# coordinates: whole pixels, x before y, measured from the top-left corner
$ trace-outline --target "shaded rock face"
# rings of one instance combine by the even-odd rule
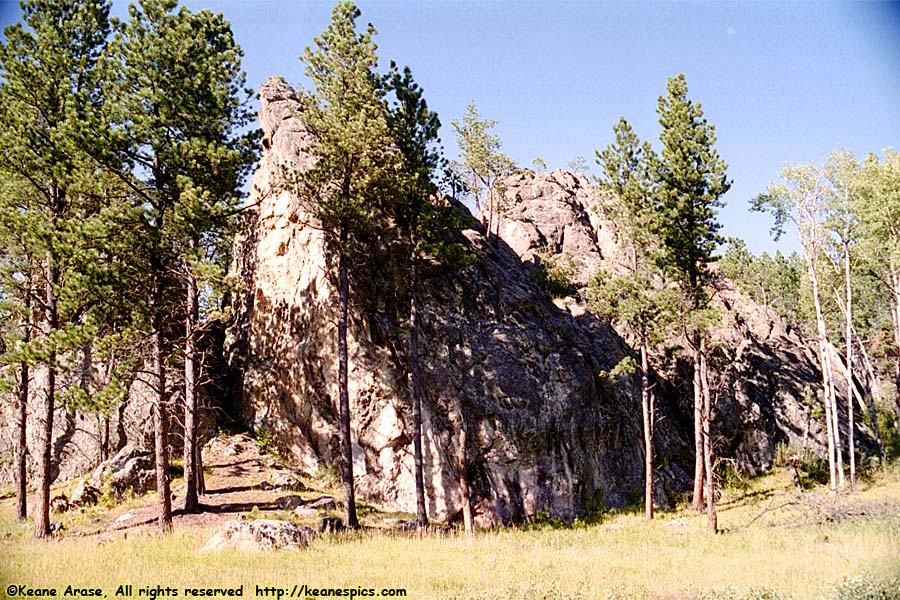
[[[476,520],[483,525],[522,521],[542,510],[567,519],[584,514],[587,503],[623,505],[640,485],[641,470],[639,414],[629,389],[617,388],[597,376],[620,361],[627,349],[612,329],[588,313],[577,317],[553,304],[532,282],[529,268],[505,242],[488,243],[479,224],[470,217],[459,241],[479,259],[464,270],[425,265],[421,274],[421,349],[426,502],[431,518],[453,520],[461,512],[460,475],[468,478]],[[284,167],[304,167],[311,159],[303,152],[309,138],[296,114],[298,101],[284,80],[270,79],[260,88],[263,153],[253,181],[251,204],[258,203],[235,247],[234,271],[246,288],[235,301],[236,321],[227,338],[232,365],[240,375],[243,417],[310,473],[339,463],[336,315],[337,291],[331,280],[325,241],[304,201],[283,186]],[[353,270],[349,334],[350,391],[355,482],[358,494],[387,508],[414,511],[411,405],[409,401],[405,305],[408,301],[399,268],[370,255]],[[459,461],[462,430],[466,432],[465,461]]]
[[[825,422],[813,419],[807,397],[818,404],[815,392],[821,385],[821,376],[813,344],[787,328],[776,312],[754,303],[718,272],[714,264],[714,279],[711,291],[713,303],[723,318],[712,334],[710,366],[714,405],[713,430],[719,456],[733,458],[744,472],[758,474],[772,467],[777,444],[790,443],[825,454]],[[580,292],[591,276],[604,266],[614,268],[628,258],[617,241],[615,225],[596,214],[600,191],[592,187],[584,175],[560,171],[538,174],[525,169],[499,182],[506,190],[506,209],[500,218],[499,234],[523,260],[535,262],[539,249],[551,256],[563,256],[575,266],[574,282]],[[661,391],[669,399],[660,407],[666,420],[682,420],[682,430],[692,430],[683,417],[691,415],[690,366],[659,355],[654,360]],[[571,297],[564,303],[574,315],[590,309],[583,302]],[[667,444],[665,433],[658,442]]]

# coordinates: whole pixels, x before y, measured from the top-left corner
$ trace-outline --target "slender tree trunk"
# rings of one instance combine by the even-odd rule
[[[161,307],[162,285],[160,279],[162,268],[158,265],[153,265],[153,281],[149,301],[151,333],[151,357],[154,386],[154,423],[158,513],[158,528],[163,533],[171,531],[173,527],[169,477],[168,472],[168,413],[166,403],[166,374],[165,370]]]
[[[38,478],[34,538],[45,538],[50,536],[50,488],[52,473],[52,453],[53,421],[55,406],[55,398],[56,354],[51,351],[47,360],[43,403],[41,412],[40,449],[38,468]],[[58,271],[54,263],[52,255],[48,252],[45,261],[45,300],[43,326],[43,334],[46,340],[58,326],[57,301],[55,288],[58,283]]]
[[[883,405],[883,399],[878,379],[875,374],[874,369],[863,342],[856,333],[854,327],[854,335],[858,344],[863,364],[869,384],[869,395],[867,399],[866,407],[872,422],[878,448],[880,460],[884,464],[885,455],[884,449],[876,407],[876,401],[879,405]]]
[[[27,408],[29,396],[29,364],[25,359],[21,363],[18,402],[18,417],[15,455],[16,479],[16,515],[19,520],[27,519]],[[25,310],[24,335],[23,344],[29,344],[31,337],[31,318],[30,314],[31,302],[31,292],[30,285],[25,288],[24,302]]]
[[[414,473],[416,497],[416,520],[418,526],[423,527],[428,525],[425,497],[423,469],[421,394],[419,375],[418,338],[418,309],[417,294],[418,284],[417,267],[418,255],[416,248],[415,226],[410,226],[411,259],[409,275],[410,299],[410,312],[409,316],[410,332],[410,376],[413,416]]]
[[[842,444],[841,443],[839,413],[839,405],[836,390],[836,381],[832,359],[827,360],[827,366],[829,370],[829,390],[831,401],[833,424],[833,432],[835,443],[836,465],[838,476],[838,485],[840,490],[844,490],[846,486],[845,479]]]
[[[846,299],[846,312],[845,316],[846,326],[847,397],[848,421],[848,447],[850,471],[850,487],[852,493],[856,491],[855,439],[854,432],[855,425],[853,399],[854,386],[853,379],[852,312],[852,292],[851,271],[849,242],[844,242],[844,268]]]
[[[711,435],[711,397],[708,380],[708,367],[706,357],[705,341],[701,338],[699,355],[700,359],[700,376],[703,400],[702,430],[703,446],[703,456],[705,475],[705,487],[707,518],[707,530],[713,533],[717,533],[717,518],[714,481],[713,456],[713,451]]]
[[[348,313],[349,279],[347,260],[345,256],[343,247],[346,243],[346,234],[341,231],[341,250],[338,257],[340,313],[338,323],[339,383],[339,397],[341,448],[341,475],[344,499],[344,514],[346,526],[355,529],[360,528],[355,505],[355,498],[349,404],[348,375],[347,318]]]
[[[837,490],[836,448],[834,432],[834,420],[832,416],[833,409],[831,392],[833,385],[830,378],[831,374],[827,343],[827,333],[821,307],[818,285],[818,280],[810,248],[804,248],[804,253],[812,290],[817,327],[817,342],[822,374],[829,461],[830,485],[832,490]]]
[[[704,477],[705,477],[703,451],[702,422],[702,387],[700,376],[699,336],[694,336],[692,351],[693,370],[694,426],[695,458],[695,472],[693,492],[692,508],[697,511],[701,510],[703,499]]]
[[[106,413],[102,418],[100,449],[100,463],[106,461],[109,457],[110,416]]]
[[[652,393],[649,383],[649,365],[646,332],[642,332],[640,349],[641,357],[641,389],[645,455],[645,517],[649,520],[653,519],[653,438],[654,416]]]
[[[467,536],[471,537],[474,531],[474,529],[468,478],[467,441],[467,428],[464,417],[460,411],[460,437],[458,453],[459,483],[462,502],[462,507],[464,530]]]
[[[890,274],[891,285],[892,309],[892,315],[895,343],[895,348],[897,355],[895,366],[894,380],[895,386],[895,418],[894,422],[896,435],[900,437],[900,271],[892,270]]]
[[[184,402],[185,406],[183,459],[184,463],[184,484],[185,488],[184,507],[185,512],[194,512],[199,508],[196,458],[198,453],[197,442],[197,394],[195,357],[196,359],[195,333],[198,316],[197,282],[189,264],[185,260],[186,284],[186,301],[184,363]],[[192,239],[190,245],[195,246]]]

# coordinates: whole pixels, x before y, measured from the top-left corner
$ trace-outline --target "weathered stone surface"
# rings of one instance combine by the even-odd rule
[[[761,306],[739,292],[732,283],[720,274],[714,264],[714,279],[710,291],[714,306],[723,315],[720,324],[713,331],[710,357],[711,386],[716,393],[712,426],[720,455],[731,458],[746,472],[759,473],[771,468],[776,445],[790,442],[824,454],[824,422],[811,418],[810,406],[802,401],[819,388],[821,379],[812,343],[788,328],[774,311]],[[627,259],[617,242],[616,225],[597,215],[601,191],[592,187],[583,175],[557,171],[541,174],[523,170],[501,181],[507,192],[507,206],[500,223],[500,236],[525,260],[533,262],[539,249],[573,262],[576,267],[575,285],[580,289],[603,266],[614,269]],[[661,405],[661,410],[676,409],[666,419],[678,419],[690,414],[690,367],[658,356],[654,363],[664,381],[659,389],[668,396],[668,402]],[[574,316],[589,314],[590,307],[576,297],[559,303]],[[659,443],[665,444],[666,432],[661,432]],[[690,423],[682,425],[690,432]]]
[[[315,531],[308,527],[299,525],[288,521],[266,520],[235,520],[224,525],[204,546],[201,551],[221,550],[227,548],[236,548],[244,550],[275,550],[283,548],[305,547],[318,536]]]
[[[121,499],[128,493],[139,495],[156,489],[156,477],[153,453],[127,444],[116,456],[100,465],[93,471],[92,480],[94,486],[101,487],[104,483],[108,485],[116,498]]]
[[[294,495],[285,495],[276,499],[275,504],[279,509],[286,510],[294,509],[303,505],[304,505],[304,501],[300,496]]]
[[[55,496],[50,499],[50,507],[53,512],[59,513],[63,513],[68,511],[70,506],[69,505],[68,498],[63,494]]]
[[[319,510],[336,510],[341,504],[334,497],[328,496],[324,496],[310,501],[306,503],[308,507]]]
[[[100,497],[101,491],[96,487],[82,480],[76,487],[72,494],[70,504],[74,506],[88,506],[96,504]]]
[[[640,430],[630,393],[599,380],[597,374],[614,366],[628,349],[609,326],[587,314],[577,318],[555,306],[531,280],[528,266],[505,244],[489,244],[471,216],[459,241],[480,258],[474,265],[457,271],[430,264],[423,268],[420,296],[425,483],[429,514],[439,520],[458,518],[461,509],[460,470],[468,477],[477,521],[485,525],[520,521],[542,510],[567,519],[583,514],[587,501],[600,496],[609,505],[622,505],[641,478]],[[260,90],[264,153],[252,182],[252,205],[258,203],[235,247],[234,272],[247,288],[236,300],[236,322],[228,334],[232,365],[240,372],[244,418],[311,474],[338,465],[336,331],[337,292],[330,278],[324,238],[303,200],[283,187],[283,165],[308,165],[311,159],[303,150],[309,138],[295,113],[298,105],[291,89],[282,80],[268,80]],[[353,269],[349,334],[350,387],[355,484],[360,497],[391,509],[414,511],[411,428],[405,307],[407,303],[402,271],[377,256]],[[466,465],[458,463],[460,430],[467,430]]]

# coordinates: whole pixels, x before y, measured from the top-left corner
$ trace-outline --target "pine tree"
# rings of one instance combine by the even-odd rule
[[[197,315],[195,270],[199,243],[225,216],[233,213],[240,199],[240,186],[253,157],[252,144],[255,135],[238,132],[251,119],[247,104],[252,92],[243,88],[245,78],[240,68],[241,51],[223,17],[204,10],[194,14],[185,8],[175,12],[177,0],[142,0],[129,8],[129,21],[118,26],[113,46],[115,61],[111,97],[116,99],[116,121],[120,133],[119,158],[127,167],[121,174],[133,192],[135,207],[140,216],[136,224],[148,269],[144,298],[149,322],[151,365],[155,398],[154,418],[159,527],[163,532],[172,529],[167,442],[169,419],[166,359],[170,346],[163,329],[173,309],[169,295],[174,285],[169,274],[182,272],[187,297],[182,314],[186,315],[185,370],[186,395],[185,508],[192,511],[197,505],[196,395],[194,331]]]
[[[462,120],[452,120],[452,125],[457,135],[457,142],[463,162],[461,166],[467,173],[467,185],[475,204],[476,211],[480,213],[490,239],[495,225],[499,236],[502,195],[497,193],[496,182],[508,173],[514,164],[510,158],[501,152],[501,142],[499,136],[488,132],[498,124],[495,120],[482,119],[475,103],[471,101]],[[483,209],[480,202],[481,189],[488,191]]]
[[[354,529],[359,527],[355,504],[350,423],[347,334],[350,291],[349,272],[363,233],[374,227],[386,201],[388,185],[396,159],[390,149],[387,108],[374,70],[377,62],[374,26],[370,24],[364,32],[356,33],[356,20],[361,13],[352,1],[342,1],[334,8],[330,25],[314,42],[314,48],[307,47],[302,58],[313,87],[301,93],[301,117],[313,140],[307,150],[317,159],[310,168],[291,176],[298,193],[310,201],[312,211],[325,235],[328,249],[335,260],[339,299],[338,338],[340,435],[341,439],[341,474],[346,525]]]
[[[722,205],[721,197],[731,187],[726,175],[727,166],[714,147],[716,140],[714,128],[704,117],[701,105],[689,99],[686,78],[681,74],[667,80],[667,95],[659,98],[657,111],[662,129],[660,136],[662,150],[657,170],[657,179],[659,187],[662,255],[661,264],[678,284],[685,298],[684,317],[686,339],[691,349],[694,368],[695,461],[694,507],[699,509],[702,481],[706,481],[705,489],[709,530],[716,531],[717,527],[713,482],[710,428],[711,401],[707,380],[706,331],[712,318],[705,285],[710,279],[709,263],[714,260],[713,253],[721,238],[718,234],[721,225],[716,221],[716,209]]]
[[[614,127],[615,141],[602,151],[596,152],[597,162],[603,172],[595,179],[598,185],[609,193],[599,208],[616,226],[617,236],[628,254],[628,264],[624,265],[624,272],[604,272],[590,282],[589,293],[590,300],[599,313],[611,316],[626,326],[629,334],[637,339],[640,356],[641,400],[645,458],[645,517],[653,519],[653,432],[655,421],[655,404],[650,381],[649,349],[664,329],[670,317],[667,307],[673,302],[667,289],[661,289],[661,273],[656,267],[658,252],[655,241],[659,228],[653,171],[657,159],[649,143],[641,143],[624,116]],[[629,356],[616,370],[620,372],[630,372],[633,361]]]
[[[79,297],[78,277],[69,277],[87,256],[78,256],[85,248],[86,219],[99,209],[94,167],[86,148],[102,143],[104,127],[98,118],[101,79],[97,69],[109,32],[109,3],[103,0],[88,0],[76,3],[59,0],[27,0],[22,3],[23,21],[4,30],[5,42],[0,48],[0,159],[3,169],[28,186],[28,193],[2,198],[8,222],[15,220],[24,250],[40,267],[43,290],[30,296],[39,318],[38,335],[28,343],[26,361],[40,367],[40,424],[38,458],[38,495],[35,519],[35,537],[42,538],[50,536],[49,505],[53,419],[57,394],[56,378],[60,353],[79,344],[83,329],[71,321],[73,314],[61,296]]]

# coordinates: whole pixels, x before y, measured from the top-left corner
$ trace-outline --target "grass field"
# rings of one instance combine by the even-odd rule
[[[705,517],[684,509],[663,513],[651,523],[632,513],[607,514],[600,524],[563,527],[542,526],[482,532],[470,540],[457,535],[415,537],[376,531],[318,540],[308,549],[270,552],[198,551],[212,534],[210,528],[182,528],[162,538],[149,529],[137,529],[111,539],[105,536],[65,537],[48,543],[31,540],[31,526],[13,521],[9,500],[0,507],[0,578],[4,592],[9,584],[57,588],[60,595],[67,585],[101,588],[112,599],[118,585],[149,586],[182,588],[244,586],[244,596],[254,597],[255,587],[304,585],[322,588],[405,588],[409,599],[461,598],[578,598],[751,598],[755,599],[900,598],[900,521],[900,473],[893,472],[863,484],[858,494],[837,496],[820,487],[801,496],[792,491],[787,473],[777,473],[724,493],[720,509],[721,534],[713,536],[704,531]]]

